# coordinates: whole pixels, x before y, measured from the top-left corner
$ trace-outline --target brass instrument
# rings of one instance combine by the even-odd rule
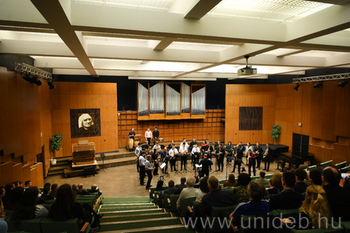
[[[263,159],[265,159],[268,154],[269,148],[266,148],[266,149],[263,155]]]

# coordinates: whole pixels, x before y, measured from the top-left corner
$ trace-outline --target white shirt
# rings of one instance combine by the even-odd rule
[[[139,156],[142,149],[142,147],[136,147],[135,151],[135,155],[136,153],[138,157]]]
[[[191,153],[193,154],[197,152],[200,152],[200,148],[198,147],[193,147]]]
[[[169,151],[169,155],[173,157],[175,154],[178,154],[178,150],[175,148],[176,149],[172,149]]]
[[[246,146],[245,148],[245,152],[248,152],[249,148],[252,152],[253,150],[253,146],[248,146],[250,147]]]
[[[141,166],[145,166],[146,162],[146,160],[141,154],[139,157],[139,165]]]
[[[157,150],[161,149],[160,145],[156,146],[158,145],[154,145],[152,149],[155,150],[156,149]]]
[[[181,144],[179,148],[179,152],[182,153],[188,149],[188,145],[187,142],[184,146],[181,142]]]

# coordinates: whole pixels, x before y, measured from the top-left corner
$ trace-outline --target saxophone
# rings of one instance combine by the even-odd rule
[[[269,148],[266,148],[266,149],[263,155],[263,159],[265,159],[268,154]]]

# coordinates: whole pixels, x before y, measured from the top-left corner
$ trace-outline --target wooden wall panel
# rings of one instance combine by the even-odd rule
[[[110,83],[74,83],[62,82],[57,84],[51,95],[52,117],[52,133],[62,133],[63,140],[61,150],[63,151],[56,157],[62,157],[71,156],[72,152],[71,147],[72,143],[78,142],[79,140],[86,139],[96,143],[96,152],[118,151],[118,129],[117,106],[117,88],[116,84]],[[83,109],[85,108],[99,108],[101,117],[101,136],[97,137],[93,137],[71,138],[70,117],[70,109]]]
[[[145,142],[144,134],[148,127],[150,127],[151,131],[154,132],[154,127],[158,127],[160,134],[160,138],[164,138],[164,141],[172,141],[170,140],[180,141],[185,137],[189,142],[194,137],[200,140],[203,139],[208,139],[215,142],[219,137],[221,141],[225,141],[224,134],[224,124],[221,120],[225,115],[225,110],[206,110],[206,119],[200,120],[189,119],[187,120],[171,120],[149,121],[143,121],[131,120],[133,119],[137,119],[137,111],[123,111],[119,112],[118,121],[119,134],[118,137],[119,147],[125,147],[127,144],[129,130],[134,127],[136,133],[142,135],[142,142]]]

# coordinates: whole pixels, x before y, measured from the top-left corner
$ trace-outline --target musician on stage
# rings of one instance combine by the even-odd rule
[[[169,152],[172,148],[174,144],[175,146],[174,140],[172,140],[170,144],[168,146],[168,150]]]
[[[148,152],[148,150],[150,146],[148,141],[146,139],[145,144],[142,145],[142,150],[146,152]]]
[[[159,132],[156,126],[155,129],[153,132],[154,146],[156,142],[157,141],[159,140]]]
[[[146,159],[147,157],[147,160],[145,162],[145,170],[147,174],[148,179],[146,187],[146,189],[148,189],[153,185],[149,185],[151,184],[152,177],[153,179],[152,174],[152,172],[153,168],[151,164],[151,155],[147,155]]]
[[[194,144],[191,152],[193,161],[194,161],[193,166],[193,170],[195,170],[195,164],[199,164],[200,149],[199,148],[197,144]]]
[[[152,131],[151,133],[150,129],[149,127],[145,133],[145,138],[147,142],[148,140],[148,144],[150,145],[152,137]]]
[[[128,135],[129,139],[133,139],[134,141],[135,136],[136,132],[135,134],[134,128],[132,128]]]
[[[265,162],[265,166],[264,170],[269,171],[270,162],[271,152],[270,143],[267,143],[266,146],[265,153],[264,151],[263,158]]]
[[[210,158],[209,159],[207,154],[204,154],[204,158],[200,161],[200,165],[202,165],[202,169],[201,172],[200,177],[204,177],[205,174],[208,178],[209,176],[209,168],[213,163]]]
[[[141,143],[138,143],[138,146],[136,148],[134,154],[135,152],[136,159],[137,163],[136,161],[137,167],[137,172],[141,171],[140,170],[139,167],[139,163],[138,161],[140,154],[142,150]]]
[[[215,152],[216,151],[221,143],[219,138],[218,140],[215,144],[214,147]]]
[[[153,174],[154,176],[158,175],[158,171],[159,163],[158,156],[161,150],[161,148],[157,141],[156,144],[153,146],[152,151],[153,149],[152,158],[154,165]]]
[[[144,156],[145,156],[145,152],[141,152],[141,153],[138,160],[139,165],[140,169],[140,185],[144,186],[145,170],[145,168],[146,160]]]
[[[161,158],[164,164],[165,162],[166,164],[166,165],[162,170],[163,174],[166,173],[164,174],[168,174],[167,170],[168,168],[169,154],[169,150],[168,152],[167,147],[164,147],[164,149],[161,153]]]
[[[175,145],[172,145],[172,149],[169,151],[171,171],[172,173],[174,167],[174,171],[176,171],[176,167],[175,167],[177,156],[178,158],[178,151],[175,147]]]
[[[260,170],[260,166],[264,151],[263,153],[263,150],[260,145],[259,142],[257,143],[256,144],[253,149],[253,151],[256,155],[256,160],[257,164],[256,168]]]
[[[212,146],[210,144],[210,140],[207,141],[206,150],[205,149],[204,154],[207,154],[208,159],[211,159],[212,157],[213,152],[214,150]],[[212,170],[211,166],[210,165],[210,170]]]
[[[234,162],[233,171],[230,173],[234,173],[235,172],[236,164],[238,167],[238,173],[240,173],[242,160],[243,157],[244,147],[241,142],[237,145],[237,147],[234,154]]]
[[[256,161],[256,155],[250,148],[247,153],[248,163],[248,172],[250,177],[251,175],[251,167],[253,170],[254,177],[256,174],[256,167],[255,169]]]
[[[221,172],[223,171],[224,167],[224,161],[225,151],[223,147],[222,148],[222,144],[219,144],[216,150],[217,159],[218,167],[218,171],[220,171],[220,166],[221,168]]]
[[[182,172],[182,167],[184,167],[184,170],[187,170],[186,165],[187,167],[187,163],[188,149],[188,143],[187,145],[186,140],[185,138],[181,144],[180,143],[179,150],[179,154],[181,157],[181,170]]]
[[[232,157],[232,153],[234,149],[234,146],[233,146],[231,141],[230,140],[226,146],[225,151],[228,153],[227,156]],[[227,162],[229,162],[229,159],[227,159]]]
[[[248,154],[249,149],[253,151],[253,147],[251,146],[250,142],[248,142],[245,148],[244,155],[246,158],[246,164],[248,165],[249,164],[248,157],[247,152]]]
[[[190,141],[189,150],[187,151],[191,152],[194,146],[194,144],[198,144],[195,137],[194,136],[191,142]],[[191,161],[193,165],[194,163],[194,158],[192,155],[192,161]]]

